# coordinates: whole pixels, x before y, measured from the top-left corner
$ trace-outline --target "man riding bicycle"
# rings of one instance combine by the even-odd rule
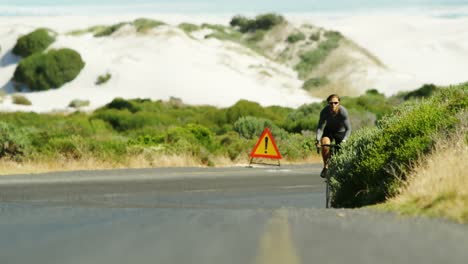
[[[330,158],[330,143],[334,140],[336,145],[343,143],[348,139],[351,133],[351,126],[348,113],[344,107],[340,105],[340,99],[338,95],[332,94],[327,99],[328,105],[320,112],[320,116],[316,133],[316,145],[318,149],[322,145],[329,145],[327,146],[323,146],[322,151],[322,155],[324,166],[320,176],[325,179],[326,176],[326,172],[328,168],[328,162]],[[325,123],[325,128],[322,130]]]

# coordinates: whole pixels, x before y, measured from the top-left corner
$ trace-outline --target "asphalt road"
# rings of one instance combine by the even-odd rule
[[[0,176],[0,263],[217,263],[250,263],[254,264],[319,263],[468,263],[468,226],[441,220],[422,218],[407,218],[368,210],[324,209],[324,183],[319,177],[320,165],[303,165],[262,168],[172,168],[96,171],[84,171],[27,175]]]

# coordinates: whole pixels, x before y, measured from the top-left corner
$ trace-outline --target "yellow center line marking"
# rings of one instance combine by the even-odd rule
[[[273,217],[267,223],[264,233],[260,239],[258,252],[255,260],[255,264],[301,264],[300,260],[295,249],[291,234],[291,228],[288,219],[288,213],[286,209],[280,209],[275,212]]]

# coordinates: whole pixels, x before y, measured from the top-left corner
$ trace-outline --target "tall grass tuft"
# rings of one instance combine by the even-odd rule
[[[424,215],[438,217],[446,217],[461,223],[468,223],[468,178],[466,173],[468,170],[468,163],[465,162],[468,158],[468,142],[466,136],[468,130],[465,126],[464,129],[460,129],[453,137],[448,138],[444,137],[439,139],[432,154],[426,159],[422,159],[417,162],[412,173],[408,177],[408,181],[405,185],[402,193],[385,204],[380,206],[382,208],[396,210],[404,214],[413,215]]]

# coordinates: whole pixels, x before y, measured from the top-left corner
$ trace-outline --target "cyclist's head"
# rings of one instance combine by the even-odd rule
[[[328,104],[332,99],[336,98],[338,102],[340,101],[340,97],[336,94],[332,94],[328,96],[327,99]]]
[[[337,113],[339,110],[340,99],[338,95],[336,94],[331,94],[327,99],[327,103],[328,103],[332,112]]]

